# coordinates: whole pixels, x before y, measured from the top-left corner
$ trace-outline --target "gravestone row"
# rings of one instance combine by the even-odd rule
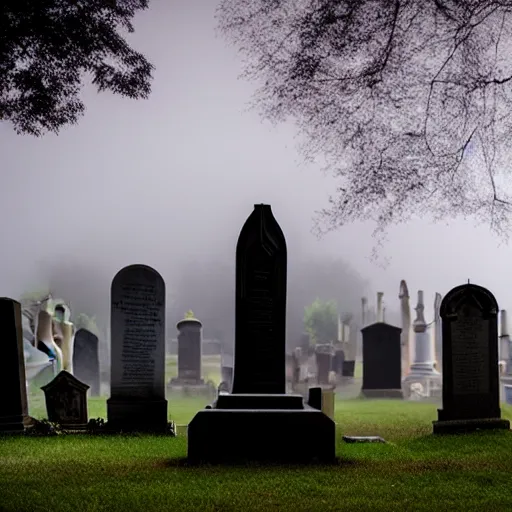
[[[332,460],[334,456],[334,421],[304,402],[302,395],[286,394],[285,351],[286,279],[287,256],[285,238],[268,205],[256,205],[240,233],[236,251],[236,310],[235,345],[231,392],[220,396],[211,407],[198,412],[189,425],[188,456],[193,461],[214,461],[240,458],[282,460],[311,459]],[[167,402],[165,398],[165,283],[157,271],[145,265],[131,265],[118,272],[111,286],[111,395],[107,403],[108,425],[115,430],[165,431],[167,423]],[[498,306],[493,295],[485,288],[469,284],[452,289],[443,300],[440,309],[443,333],[443,406],[434,425],[434,433],[487,428],[509,428],[509,421],[501,419],[499,405],[497,317]],[[20,303],[3,297],[0,301],[0,320],[4,335],[4,371],[0,373],[0,388],[10,393],[0,393],[0,430],[7,432],[23,431],[28,412],[24,369]],[[401,370],[400,329],[381,321],[363,328],[363,394],[368,396],[399,395]],[[44,390],[54,411],[72,410],[67,419],[70,425],[82,425],[87,419],[82,398],[88,386],[81,383],[79,376],[96,387],[97,365],[93,356],[90,369],[77,367],[78,375],[74,377],[64,372]],[[77,332],[77,354],[96,351],[97,341],[91,333]],[[192,370],[181,378],[201,379]],[[307,448],[302,442],[304,431],[310,435]]]

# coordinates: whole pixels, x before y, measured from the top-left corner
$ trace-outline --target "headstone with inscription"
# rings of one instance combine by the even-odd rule
[[[0,327],[2,331],[2,341],[1,346],[2,358],[0,374],[0,433],[24,432],[24,423],[28,417],[27,387],[26,383],[23,344],[21,304],[11,298],[0,298]]]
[[[100,396],[100,381],[99,348],[99,344],[98,337],[86,329],[81,328],[77,331],[74,338],[73,359],[73,374],[79,380],[89,385],[89,391],[91,396]]]
[[[370,398],[403,398],[401,379],[401,328],[382,322],[378,322],[366,326],[361,330],[363,338],[363,378],[361,395]]]
[[[483,429],[510,429],[509,421],[501,418],[499,402],[498,335],[498,304],[492,293],[483,287],[468,283],[452,289],[442,300],[440,311],[442,322],[442,388],[443,408],[438,410],[438,421],[433,421],[433,430],[435,434],[462,432]]]
[[[79,380],[74,376],[66,371],[61,371],[52,381],[41,388],[45,395],[46,407],[49,421],[57,423],[65,429],[74,430],[86,430],[88,420],[87,409],[87,391],[90,387]]]
[[[273,215],[269,205],[255,205],[240,234],[236,250],[236,296],[234,370],[232,394],[220,394],[215,404],[197,413],[188,427],[188,459],[192,462],[224,462],[239,459],[285,461],[311,460],[332,461],[335,456],[335,426],[333,421],[319,411],[304,404],[303,396],[296,394],[286,394],[285,353],[286,289],[287,254],[286,243],[282,230]],[[311,436],[306,445],[302,442],[304,431]]]
[[[131,265],[120,270],[114,278],[111,287],[111,395],[107,402],[108,427],[113,430],[165,431],[167,424],[167,403],[165,396],[165,287],[163,279],[153,268],[143,265]]]

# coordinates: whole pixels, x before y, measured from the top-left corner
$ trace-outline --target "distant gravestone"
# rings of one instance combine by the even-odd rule
[[[361,330],[363,339],[363,380],[361,394],[366,397],[377,398],[403,398],[401,382],[401,329],[383,322],[378,322],[365,327]]]
[[[344,360],[342,363],[342,376],[344,377],[353,378],[355,374],[355,361],[353,360]]]
[[[74,338],[73,361],[73,374],[79,380],[89,385],[91,396],[100,396],[100,377],[99,350],[99,344],[98,337],[86,329],[78,329]]]
[[[329,372],[331,371],[334,352],[332,345],[328,344],[318,344],[315,348],[315,354],[317,369],[317,384],[322,385],[329,385]]]
[[[461,432],[487,428],[510,429],[509,420],[502,419],[499,403],[498,332],[497,320],[498,306],[496,299],[488,289],[472,284],[465,284],[452,289],[442,300],[440,311],[442,322],[442,384],[443,408],[438,410],[438,421],[433,422],[434,433]]]
[[[201,374],[201,364],[202,352],[201,348],[202,338],[202,324],[198,319],[190,317],[179,321],[176,326],[179,332],[178,337],[178,377],[171,380],[171,384],[175,383],[178,384],[182,383],[189,384],[204,384]]]
[[[165,285],[161,276],[151,267],[143,265],[131,265],[120,270],[114,278],[111,287],[111,396],[107,401],[108,427],[117,430],[165,431],[167,424],[167,402],[165,398]]]
[[[1,347],[2,357],[0,375],[0,433],[20,432],[24,431],[24,422],[28,416],[27,387],[26,383],[23,344],[21,305],[17,301],[7,298],[0,298],[0,327],[2,331],[2,338]]]
[[[342,376],[343,374],[343,364],[345,360],[345,354],[343,349],[336,349],[334,353],[333,359],[332,362],[332,371],[336,372],[337,376]]]
[[[74,430],[82,430],[86,429],[88,421],[87,406],[87,395],[88,385],[80,381],[75,377],[66,371],[61,371],[52,381],[41,388],[45,394],[46,408],[49,421],[57,423],[65,429]]]
[[[234,369],[232,394],[219,394],[215,404],[197,413],[188,426],[188,459],[192,462],[224,462],[236,460],[268,460],[284,462],[312,460],[333,461],[335,454],[335,423],[320,411],[304,405],[302,395],[286,394],[285,345],[287,248],[284,236],[268,205],[256,205],[241,231],[236,250],[236,293]],[[308,432],[308,443],[302,443],[304,432]]]

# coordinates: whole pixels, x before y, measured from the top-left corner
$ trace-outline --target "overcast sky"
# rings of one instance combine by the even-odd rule
[[[293,125],[274,127],[261,122],[257,114],[246,110],[256,85],[237,79],[242,67],[235,51],[214,34],[215,1],[193,0],[152,0],[150,9],[136,17],[132,43],[156,65],[151,99],[135,102],[106,93],[99,95],[91,88],[84,90],[87,112],[78,125],[64,129],[59,136],[49,135],[39,139],[16,135],[9,124],[0,124],[0,147],[3,167],[0,194],[0,232],[3,263],[0,274],[3,295],[17,297],[22,291],[39,286],[38,264],[51,257],[64,257],[96,263],[115,272],[124,265],[143,262],[159,269],[170,262],[200,254],[220,254],[233,259],[238,231],[256,203],[269,203],[289,242],[289,261],[299,252],[339,254],[372,283],[372,295],[382,290],[388,307],[398,309],[399,280],[406,279],[415,305],[417,289],[425,290],[427,322],[431,319],[435,291],[445,294],[450,288],[468,281],[490,288],[502,309],[512,304],[511,278],[512,248],[491,235],[487,226],[475,227],[472,221],[454,221],[444,225],[420,220],[391,229],[381,256],[387,267],[370,260],[373,225],[351,225],[318,241],[310,233],[314,211],[324,206],[336,183],[313,166],[304,166],[296,149]]]

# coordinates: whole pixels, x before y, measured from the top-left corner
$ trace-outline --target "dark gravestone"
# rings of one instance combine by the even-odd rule
[[[73,353],[73,372],[75,377],[79,380],[89,385],[91,396],[100,396],[100,382],[99,349],[99,344],[98,337],[86,329],[78,329],[75,335]]]
[[[41,388],[45,395],[47,413],[49,421],[57,423],[65,429],[74,430],[85,430],[88,422],[87,407],[87,395],[88,385],[80,381],[75,377],[66,371],[61,371],[52,381]]]
[[[317,384],[322,385],[329,385],[329,373],[332,367],[332,361],[334,353],[332,345],[328,344],[318,344],[315,348],[315,356],[317,368]]]
[[[233,393],[255,394],[260,393],[282,394],[286,392],[285,367],[285,333],[287,270],[287,253],[286,242],[282,231],[272,214],[270,206],[264,205],[257,205],[241,230],[236,249],[236,293],[235,338]]]
[[[0,433],[20,432],[24,431],[24,423],[28,418],[27,387],[26,383],[22,328],[21,305],[17,301],[7,298],[0,298],[0,324],[3,340],[1,344],[2,356],[0,375]]]
[[[403,398],[401,383],[401,343],[400,338],[401,328],[396,327],[382,322],[378,322],[361,329],[363,340],[363,381],[361,393],[364,397],[379,398]]]
[[[334,353],[333,359],[332,362],[332,371],[334,371],[338,376],[342,376],[343,374],[343,364],[345,361],[345,354],[343,350],[341,349],[336,349]]]
[[[134,431],[165,431],[167,426],[167,403],[165,396],[165,285],[161,276],[153,268],[143,265],[132,265],[121,269],[113,279],[111,290],[111,396],[107,401],[108,428],[113,430]]]
[[[321,412],[305,405],[301,395],[286,395],[285,349],[286,289],[287,254],[285,238],[268,205],[256,205],[240,233],[236,251],[236,294],[234,372],[232,394],[220,394],[215,404],[197,413],[188,427],[188,459],[192,462],[225,462],[237,460],[262,461],[266,460],[286,462],[311,460],[332,461],[335,456],[335,423]],[[303,432],[310,434],[308,444],[303,443]]]
[[[201,376],[202,342],[202,324],[197,318],[186,318],[178,322],[176,326],[179,332],[178,337],[178,377],[171,380],[171,385],[200,385],[205,383]]]
[[[443,408],[438,410],[438,421],[433,422],[434,433],[443,433],[460,432],[488,428],[510,429],[509,421],[502,419],[499,404],[498,329],[497,324],[498,304],[491,292],[484,288],[473,284],[466,284],[452,289],[442,300],[440,311],[442,322],[442,350]]]
[[[351,377],[353,378],[355,374],[355,361],[351,360],[344,360],[342,363],[342,376],[345,377]]]

